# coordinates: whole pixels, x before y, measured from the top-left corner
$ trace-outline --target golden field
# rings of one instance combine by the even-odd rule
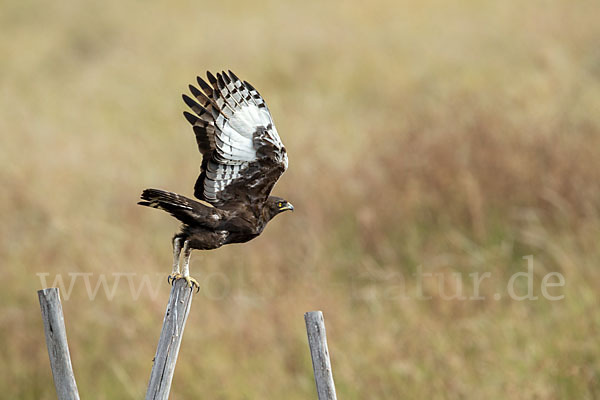
[[[191,309],[172,388],[173,399],[317,399],[302,313],[320,308],[324,313],[339,399],[591,399],[600,397],[600,28],[598,1],[373,1],[368,6],[355,2],[116,2],[44,2],[25,0],[0,4],[0,184],[0,254],[3,276],[0,293],[0,399],[55,399],[36,291],[46,276],[49,286],[57,276],[74,285],[63,305],[74,368],[82,399],[138,399],[145,391],[169,290],[166,278],[171,266],[171,237],[178,223],[166,214],[135,205],[142,188],[157,187],[191,196],[200,161],[192,132],[181,114],[185,107],[179,95],[205,70],[230,69],[253,84],[266,99],[290,156],[290,167],[273,192],[293,202],[297,211],[278,216],[256,241],[192,255],[192,273],[203,286]],[[509,297],[506,286],[515,273],[527,271],[527,256],[533,257],[533,300]],[[547,288],[554,301],[542,293],[541,281],[552,272],[564,277],[564,286]],[[521,276],[514,289],[520,296],[529,289]],[[471,278],[490,273],[476,291]],[[111,290],[93,289],[104,278]]]

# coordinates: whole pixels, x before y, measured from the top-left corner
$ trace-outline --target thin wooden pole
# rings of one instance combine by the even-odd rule
[[[57,394],[59,400],[79,400],[79,395],[72,367],[68,345],[61,302],[58,288],[48,288],[38,291],[38,296],[40,304],[46,340],[52,373]]]
[[[180,279],[175,281],[171,291],[157,348],[146,396],[146,400],[167,400],[169,395],[172,380],[185,325],[191,306],[193,289],[190,288],[185,280]]]
[[[337,400],[333,378],[327,343],[326,333],[323,315],[321,311],[312,311],[305,314],[305,320],[315,379],[318,397],[319,400]]]

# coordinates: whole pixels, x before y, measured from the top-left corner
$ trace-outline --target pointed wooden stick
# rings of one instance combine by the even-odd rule
[[[190,310],[194,289],[190,288],[184,279],[177,279],[172,287],[157,348],[146,396],[146,400],[167,400],[168,398],[184,330],[186,321]]]
[[[79,400],[79,395],[72,367],[68,345],[61,302],[58,288],[49,288],[37,291],[40,304],[51,368],[58,399],[61,400]]]
[[[305,320],[315,379],[318,397],[319,400],[336,400],[336,392],[332,374],[323,315],[321,311],[314,311],[305,313]]]

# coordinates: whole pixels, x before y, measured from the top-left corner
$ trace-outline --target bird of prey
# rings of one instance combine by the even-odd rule
[[[190,287],[199,286],[196,280],[190,277],[189,262],[192,249],[207,250],[218,248],[226,244],[246,242],[260,235],[268,222],[279,213],[294,209],[293,205],[282,198],[270,195],[275,183],[288,167],[288,158],[286,150],[274,125],[270,112],[261,96],[251,84],[238,78],[232,71],[215,74],[207,73],[208,83],[198,76],[197,81],[200,89],[190,84],[189,89],[193,98],[183,94],[183,100],[195,114],[184,112],[184,116],[192,125],[199,151],[202,155],[201,171],[194,188],[194,196],[207,204],[174,193],[156,189],[145,189],[138,204],[163,210],[182,222],[181,231],[173,236],[173,271],[167,280],[185,279]],[[183,251],[183,262],[180,270],[180,255]]]

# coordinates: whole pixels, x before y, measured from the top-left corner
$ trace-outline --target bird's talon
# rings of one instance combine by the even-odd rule
[[[197,290],[197,292],[199,292],[200,286],[196,279],[193,278],[189,276],[183,276],[183,279],[185,279],[188,287],[189,286],[192,290],[194,287],[195,286]]]
[[[169,284],[174,285],[175,281],[180,279],[184,279],[186,281],[186,285],[192,289],[195,287],[196,289],[196,293],[198,293],[200,289],[200,286],[197,280],[189,276],[185,276],[180,273],[175,273],[168,276],[167,279],[169,283]]]
[[[167,280],[170,285],[174,285],[175,281],[178,279],[184,278],[183,277],[183,275],[179,273],[172,273],[174,274],[170,274],[167,278]]]

